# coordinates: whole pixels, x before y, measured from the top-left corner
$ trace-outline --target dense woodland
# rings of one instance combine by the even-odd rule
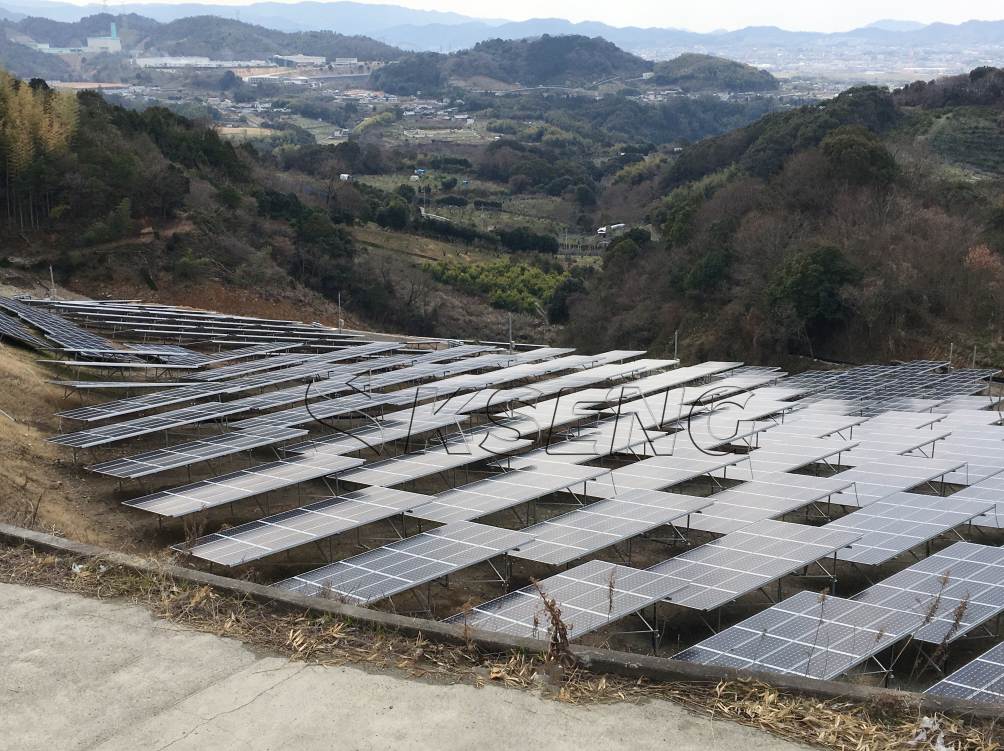
[[[977,347],[987,359],[1001,353],[1004,318],[1004,202],[999,173],[977,181],[944,167],[927,142],[913,137],[936,112],[902,106],[924,100],[927,89],[934,107],[953,99],[969,102],[980,80],[1000,72],[975,71],[972,77],[911,88],[895,94],[875,88],[854,89],[823,105],[767,116],[751,126],[696,144],[654,178],[664,196],[651,207],[651,220],[661,229],[662,241],[639,244],[628,239],[612,244],[587,291],[572,303],[571,340],[581,343],[602,338],[602,346],[667,346],[678,329],[692,353],[767,359],[792,352],[852,359],[947,350],[949,340]],[[1003,99],[979,96],[1000,119]]]

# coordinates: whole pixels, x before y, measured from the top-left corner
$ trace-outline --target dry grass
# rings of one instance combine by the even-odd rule
[[[353,664],[405,671],[410,676],[482,686],[491,683],[524,690],[546,687],[550,680],[546,656],[518,653],[482,654],[471,647],[445,645],[373,629],[343,618],[305,613],[292,613],[174,580],[162,574],[146,574],[98,560],[82,562],[29,549],[0,547],[0,581],[48,587],[104,599],[124,599],[147,607],[158,616],[198,631],[239,639],[249,645],[299,660],[326,665]],[[1001,748],[1001,735],[992,723],[971,723],[948,716],[921,717],[916,710],[898,703],[864,705],[820,700],[782,693],[763,683],[738,681],[718,683],[657,683],[599,675],[575,667],[562,671],[559,684],[542,694],[572,704],[624,701],[669,700],[710,718],[729,719],[793,740],[825,748],[865,751],[949,748],[961,751],[990,751]]]

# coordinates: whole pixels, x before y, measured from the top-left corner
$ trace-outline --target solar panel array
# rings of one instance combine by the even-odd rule
[[[104,358],[121,362],[137,362],[138,358],[114,346],[114,343],[104,338],[93,334],[71,323],[60,316],[51,314],[22,301],[0,296],[0,307],[14,314],[22,320],[44,332],[49,339],[72,351],[84,351],[91,349],[117,351],[123,354],[114,354]]]
[[[660,603],[700,614],[715,610],[812,569],[833,580],[836,565],[876,566],[970,524],[998,530],[1004,495],[1004,413],[991,411],[1001,399],[983,395],[991,370],[950,369],[931,361],[789,375],[778,369],[715,361],[686,367],[630,350],[582,356],[556,347],[503,353],[484,345],[436,341],[380,341],[314,324],[230,315],[131,301],[4,301],[0,336],[27,335],[44,348],[38,329],[81,362],[111,368],[190,371],[188,377],[136,396],[65,410],[60,416],[95,425],[53,438],[55,443],[88,450],[169,430],[189,433],[180,442],[94,462],[88,469],[128,481],[193,466],[203,479],[141,495],[125,504],[164,517],[205,512],[217,530],[174,548],[198,560],[236,567],[354,531],[384,537],[410,518],[441,527],[284,579],[278,588],[368,605],[504,555],[533,574],[584,561],[539,583],[557,601],[575,639]],[[829,678],[852,669],[909,635],[921,643],[950,643],[982,627],[1004,610],[1004,552],[986,544],[956,543],[845,599],[802,592],[682,652],[681,659]],[[542,635],[541,596],[534,586],[489,601],[449,620],[524,636]],[[659,531],[678,539],[686,529],[713,538],[644,569],[592,559],[597,555],[628,555],[639,538],[657,539]],[[973,662],[982,675],[947,684],[974,697],[994,696],[991,659]],[[213,476],[198,464],[240,453],[282,457]],[[218,525],[228,505],[252,498],[263,502],[265,516],[230,527]],[[799,511],[829,515],[857,509],[817,527],[791,521]],[[128,381],[65,382],[69,389],[125,387]],[[225,421],[237,429],[210,435],[204,424]],[[577,502],[575,510],[558,512],[537,505]],[[448,487],[430,495],[433,473]]]

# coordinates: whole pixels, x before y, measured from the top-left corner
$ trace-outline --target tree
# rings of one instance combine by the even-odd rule
[[[385,205],[378,210],[375,218],[377,223],[382,227],[398,230],[402,230],[407,227],[409,218],[409,211],[408,207],[400,198],[394,197]]]
[[[822,246],[799,252],[789,257],[775,274],[768,288],[768,296],[775,311],[789,306],[802,322],[807,334],[825,334],[832,324],[843,319],[847,311],[841,292],[842,287],[861,279],[861,272],[849,262],[837,247]]]
[[[896,177],[898,170],[894,157],[882,143],[868,129],[858,126],[848,126],[837,129],[824,138],[821,145],[824,155],[828,162],[831,175],[836,178],[857,185],[872,185],[880,187],[890,184]]]
[[[594,206],[596,202],[596,195],[592,188],[584,184],[576,185],[575,192],[575,199],[580,206],[584,208]]]

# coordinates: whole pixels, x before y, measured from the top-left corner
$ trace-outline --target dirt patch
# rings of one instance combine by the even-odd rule
[[[137,550],[136,540],[145,521],[123,513],[112,498],[116,488],[116,482],[89,473],[73,463],[65,450],[48,442],[47,438],[58,432],[58,419],[53,412],[76,405],[63,399],[63,389],[47,382],[58,375],[35,362],[35,354],[5,345],[0,350],[0,445],[0,519],[24,525],[55,531],[73,539],[125,550]]]

